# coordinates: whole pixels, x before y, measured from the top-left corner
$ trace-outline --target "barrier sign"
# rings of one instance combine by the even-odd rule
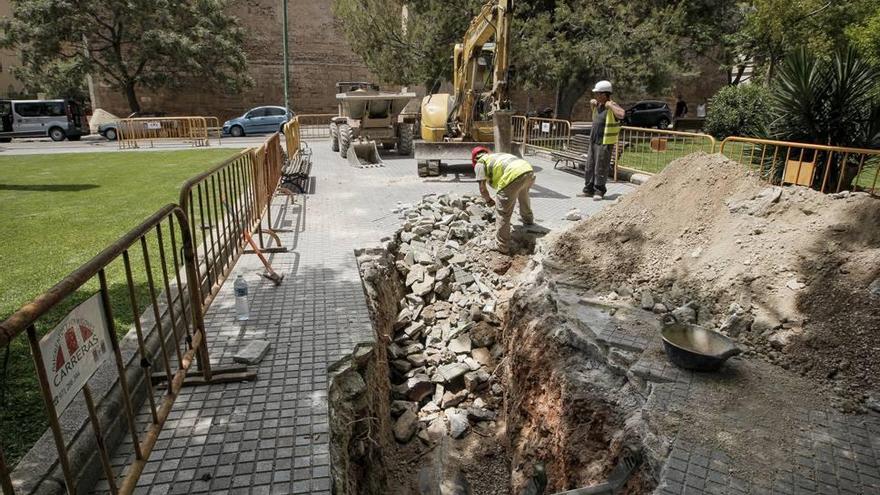
[[[551,126],[549,122],[545,122],[541,124],[541,129],[543,133],[549,133],[551,129]]]
[[[69,404],[83,386],[110,354],[111,350],[108,325],[105,321],[103,303],[99,292],[74,308],[62,322],[40,340],[40,348],[56,411],[60,414]]]
[[[153,121],[148,121],[150,122],[146,122],[146,128],[150,130],[161,130],[162,126],[161,127],[161,122]]]

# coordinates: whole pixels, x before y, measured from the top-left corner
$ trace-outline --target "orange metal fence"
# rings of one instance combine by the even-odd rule
[[[828,193],[846,190],[868,192],[873,195],[878,195],[878,178],[880,178],[880,150],[822,145],[740,137],[728,137],[721,143],[720,152],[729,158],[746,166],[757,173],[764,179],[773,184],[794,184],[806,186]]]
[[[189,116],[187,117],[139,118],[122,119],[118,121],[118,145],[120,149],[127,149],[138,148],[145,145],[152,147],[164,143],[171,143],[176,144],[187,143],[195,147],[206,146],[210,145],[210,136],[209,123],[215,128],[219,128],[219,120],[214,117]]]
[[[302,139],[317,139],[330,138],[330,128],[329,126],[331,118],[336,117],[336,114],[302,114],[296,116],[300,126],[300,135]]]
[[[570,122],[566,120],[543,118],[529,117],[525,124],[524,144],[528,147],[541,149],[547,151],[559,151],[567,149],[570,140]]]
[[[97,450],[111,493],[131,494],[194,360],[198,362],[202,383],[253,379],[256,375],[241,368],[223,369],[210,367],[203,316],[244,249],[244,234],[258,231],[262,248],[264,231],[277,240],[277,234],[261,226],[281,181],[285,160],[280,133],[274,133],[257,149],[247,149],[221,164],[183,183],[178,205],[168,205],[46,292],[0,323],[0,347],[16,346],[16,356],[32,356],[48,423],[58,452],[58,464],[67,493],[78,493],[77,474],[83,466],[71,466],[70,449],[85,437],[65,439],[61,425],[85,406],[94,436],[92,451]],[[89,343],[98,326],[106,337],[102,351],[92,355],[106,359],[100,366],[111,370],[114,378],[109,385],[105,371],[96,385],[104,388],[94,393],[89,373],[84,382],[71,387],[75,406],[65,410],[67,403],[54,396],[45,362],[62,363]],[[119,474],[109,464],[108,425],[97,416],[102,399],[122,402],[122,416],[110,414],[111,422],[124,421],[131,438],[134,460]],[[51,328],[81,313],[85,303],[96,316],[87,333],[79,318],[70,328]],[[0,444],[0,486],[5,494],[15,494],[3,447]],[[118,331],[131,325],[136,336],[136,351],[119,347]],[[136,410],[147,400],[150,411],[148,424],[140,425]],[[60,331],[63,336],[58,347],[45,352],[45,334],[53,337]],[[113,382],[121,387],[121,399],[105,398]],[[163,393],[152,388],[159,374],[169,383]],[[288,142],[299,143],[298,131],[287,134]],[[130,369],[140,363],[141,373],[133,375]],[[75,311],[65,318],[58,316],[72,307]],[[141,377],[135,382],[129,382],[131,376]],[[286,129],[299,131],[295,124]]]
[[[615,150],[615,179],[619,168],[650,174],[660,173],[671,161],[701,150],[712,154],[715,150],[715,139],[708,134],[623,126],[620,132],[618,143]]]
[[[73,466],[69,453],[74,443],[90,441],[100,457],[100,462],[112,493],[131,494],[193,363],[197,359],[205,384],[213,381],[201,308],[192,302],[201,299],[196,281],[194,249],[187,218],[183,210],[174,205],[167,205],[49,290],[21,308],[0,324],[0,347],[17,346],[25,339],[30,350],[48,424],[57,450],[60,469],[66,492],[72,495],[80,492],[75,474],[83,466]],[[114,472],[110,462],[105,432],[120,420],[131,437],[134,460],[124,471]],[[74,421],[84,405],[94,438],[65,438],[62,425]],[[96,400],[109,395],[117,386],[120,410],[102,422],[98,416]],[[120,346],[119,330],[132,324],[136,339],[136,350]],[[0,484],[8,495],[14,493],[5,461],[0,457]],[[140,424],[136,412],[142,400],[148,401],[150,414],[146,424]],[[151,376],[154,369],[168,382],[164,392],[154,389]],[[133,374],[128,370],[134,366],[141,368],[141,374]],[[65,318],[58,314],[72,310]]]
[[[527,118],[524,116],[512,116],[512,142],[515,144],[524,144],[526,136],[526,130]]]

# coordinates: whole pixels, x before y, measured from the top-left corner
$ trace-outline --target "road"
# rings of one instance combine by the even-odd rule
[[[113,152],[120,151],[116,141],[109,141],[99,135],[89,135],[76,142],[68,141],[54,142],[48,138],[37,138],[15,139],[11,142],[0,144],[0,156],[12,155],[46,154],[69,153],[98,152]],[[216,139],[212,139],[210,146],[214,148],[218,147],[227,148],[243,148],[259,146],[269,135],[256,135],[238,138],[228,137],[223,137],[218,145]],[[191,149],[190,145],[182,144],[163,144],[150,148],[143,148],[127,151],[161,151]]]

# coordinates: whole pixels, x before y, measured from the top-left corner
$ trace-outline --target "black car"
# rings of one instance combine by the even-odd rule
[[[626,125],[641,127],[656,127],[662,129],[667,129],[672,121],[672,113],[667,103],[663,101],[651,100],[637,102],[626,111],[624,119]]]

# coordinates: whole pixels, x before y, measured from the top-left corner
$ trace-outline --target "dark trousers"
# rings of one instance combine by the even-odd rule
[[[610,169],[611,155],[615,145],[591,144],[590,152],[588,156],[585,168],[585,189],[592,191],[597,191],[603,194],[606,192],[606,182]]]

